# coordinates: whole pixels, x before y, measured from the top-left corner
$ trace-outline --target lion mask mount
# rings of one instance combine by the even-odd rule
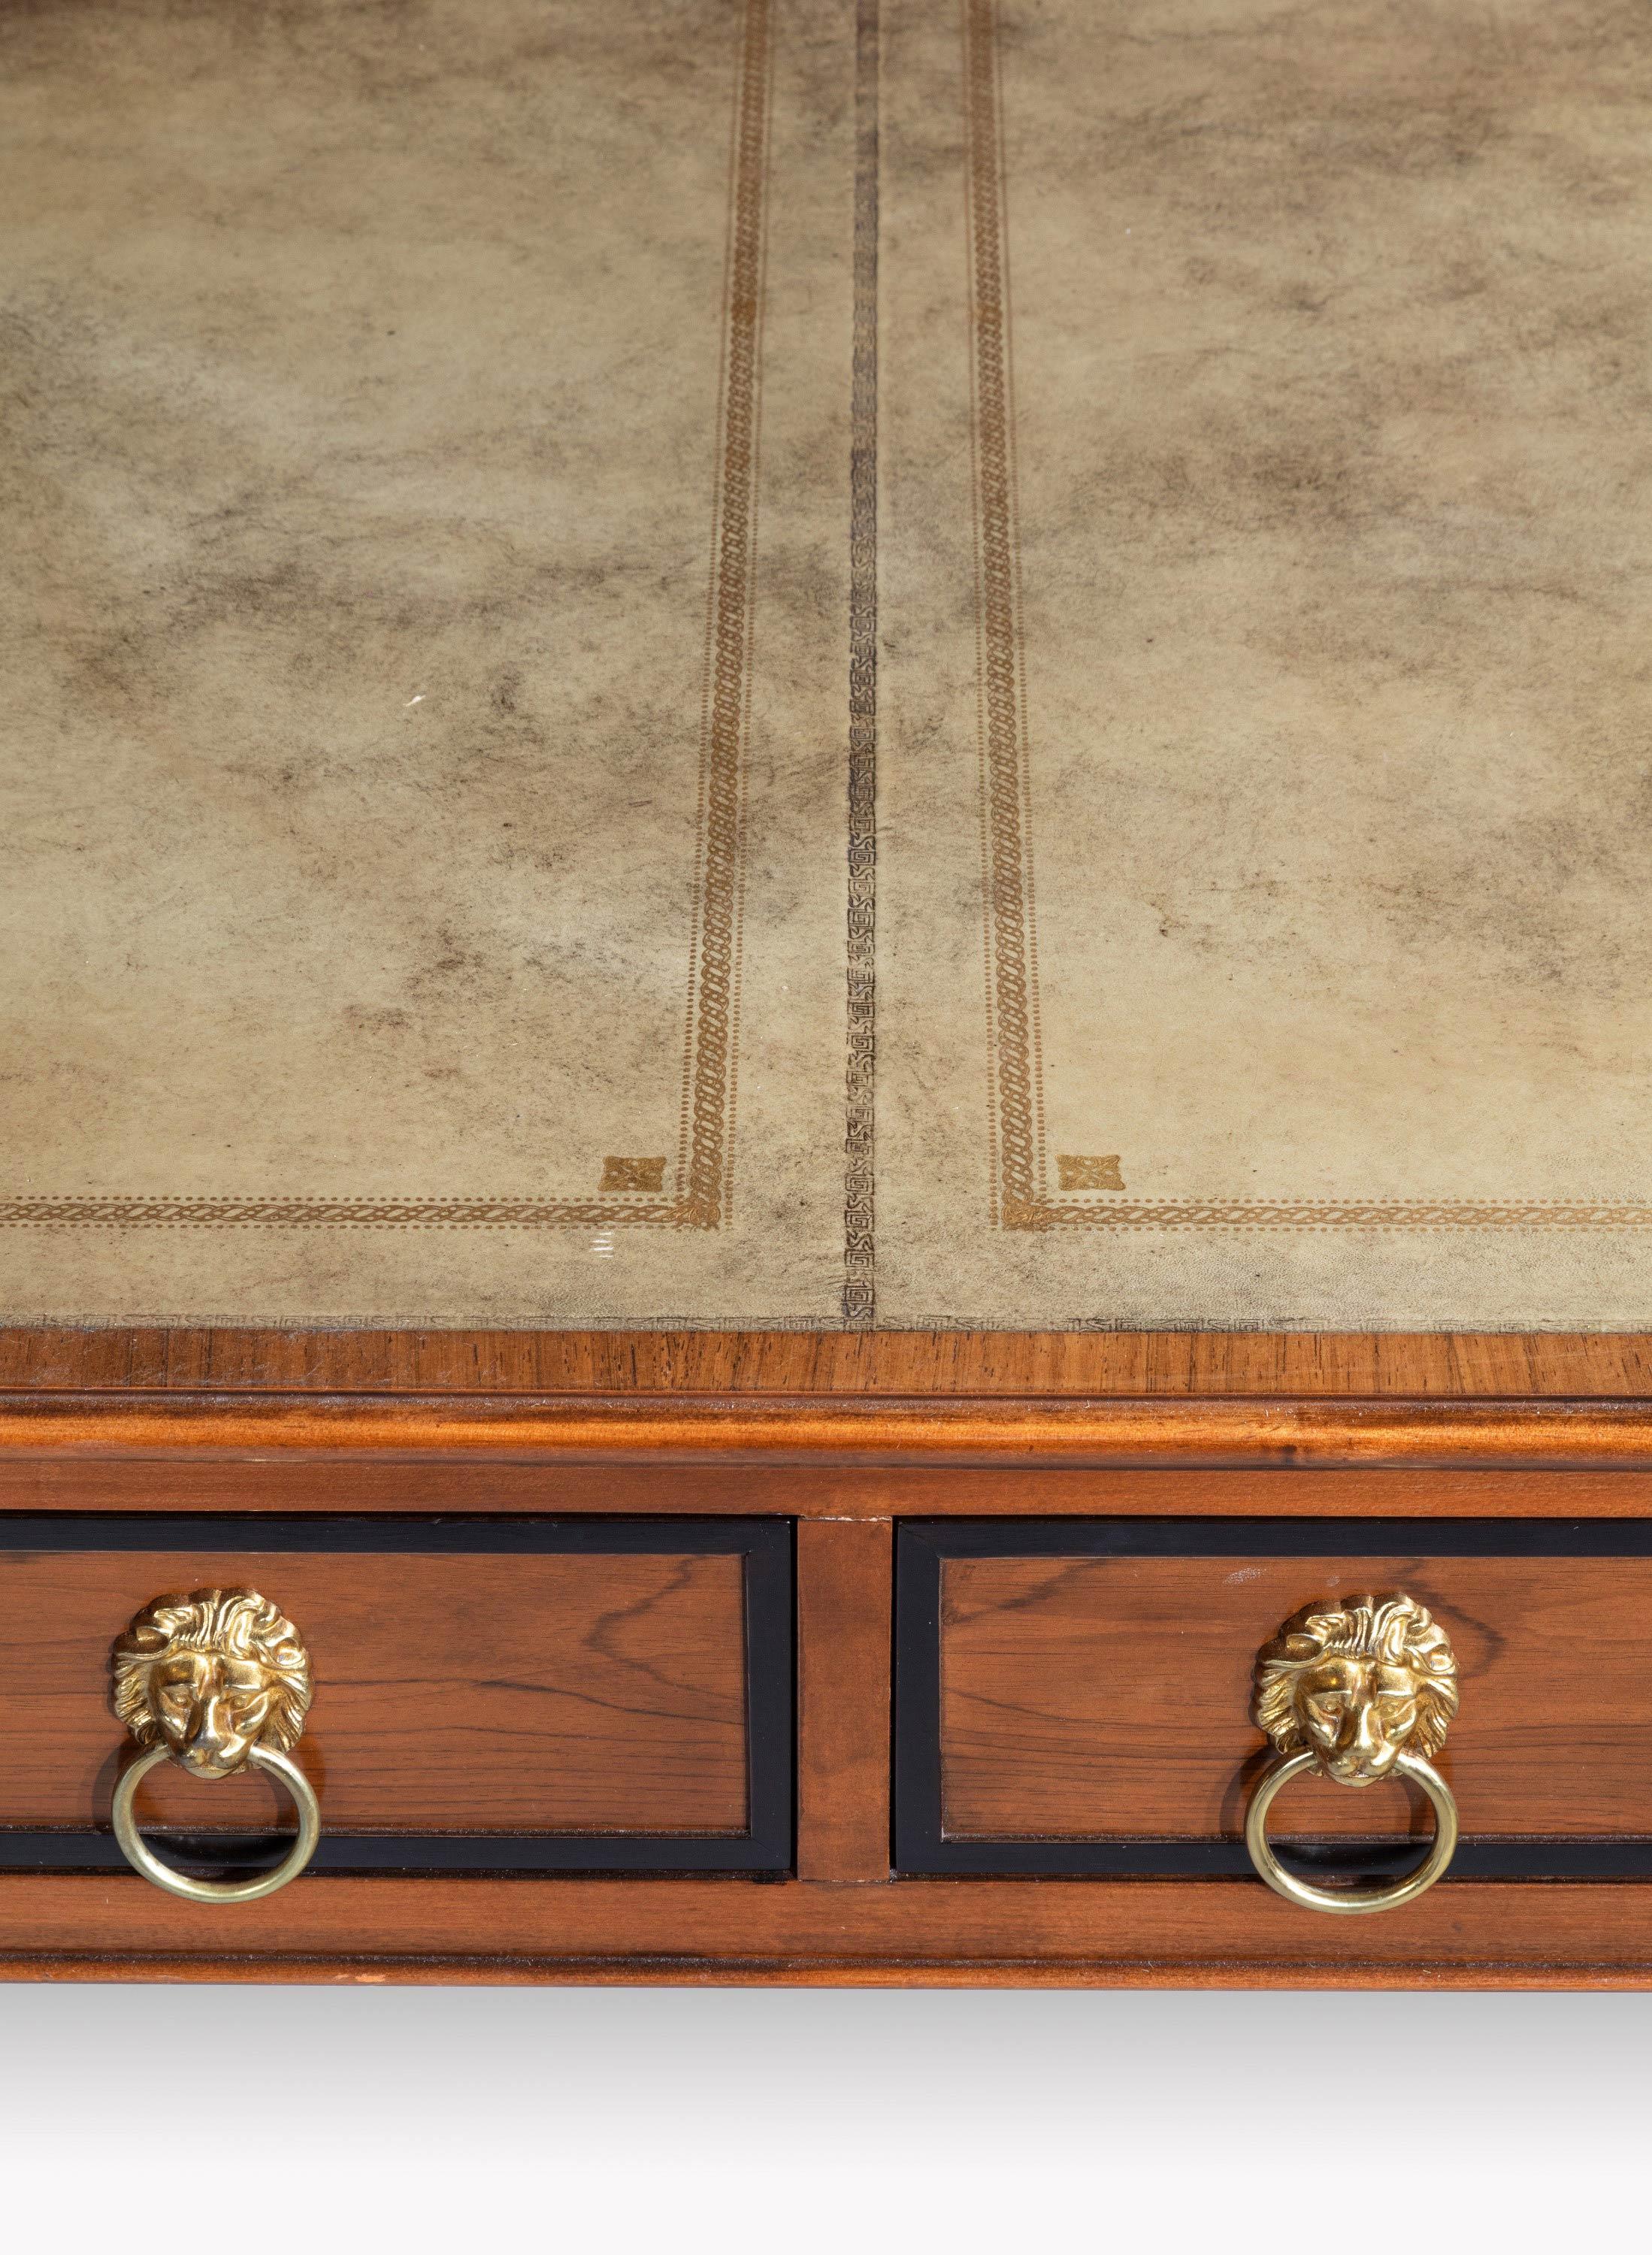
[[[299,1633],[276,1605],[249,1589],[208,1589],[158,1598],[139,1613],[113,1647],[113,1705],[140,1746],[163,1744],[193,1774],[206,1780],[227,1776],[246,1766],[256,1744],[289,1753],[300,1735],[311,1697],[310,1662]]]
[[[1402,1750],[1431,1759],[1440,1749],[1459,1703],[1457,1665],[1447,1634],[1425,1609],[1409,1598],[1367,1598],[1305,1607],[1261,1654],[1257,1666],[1256,1721],[1282,1754],[1313,1752],[1324,1774],[1343,1784],[1364,1788],[1390,1774]]]

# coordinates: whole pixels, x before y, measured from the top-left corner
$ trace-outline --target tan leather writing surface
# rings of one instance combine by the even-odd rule
[[[1645,647],[1652,33],[1612,0],[1269,8],[1260,0],[703,0],[378,11],[313,0],[264,16],[46,0],[3,25],[11,447],[0,1312],[14,1319],[538,1324],[1608,1328],[1652,1321]]]

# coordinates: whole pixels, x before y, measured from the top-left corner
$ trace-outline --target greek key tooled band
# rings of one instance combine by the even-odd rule
[[[728,1217],[735,1105],[745,755],[749,703],[758,477],[757,442],[773,50],[773,0],[746,0],[738,67],[728,248],[723,303],[723,363],[699,783],[699,826],[675,1194],[664,1198],[428,1198],[87,1196],[0,1198],[0,1227],[518,1230],[571,1226],[718,1228]]]

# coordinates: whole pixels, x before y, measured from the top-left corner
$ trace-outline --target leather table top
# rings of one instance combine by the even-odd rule
[[[0,1321],[535,1326],[1483,1329],[1652,1328],[1652,23],[1619,0],[287,0],[278,8],[45,0],[0,16],[7,704],[0,800]]]

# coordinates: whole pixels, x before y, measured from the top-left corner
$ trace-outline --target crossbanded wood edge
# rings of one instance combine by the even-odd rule
[[[566,1463],[737,1461],[750,1465],[998,1465],[1009,1467],[1384,1465],[1645,1469],[1652,1465],[1652,1402],[1633,1401],[1125,1400],[682,1396],[408,1396],[63,1392],[0,1394],[0,1451],[28,1455],[197,1452],[473,1457]]]

